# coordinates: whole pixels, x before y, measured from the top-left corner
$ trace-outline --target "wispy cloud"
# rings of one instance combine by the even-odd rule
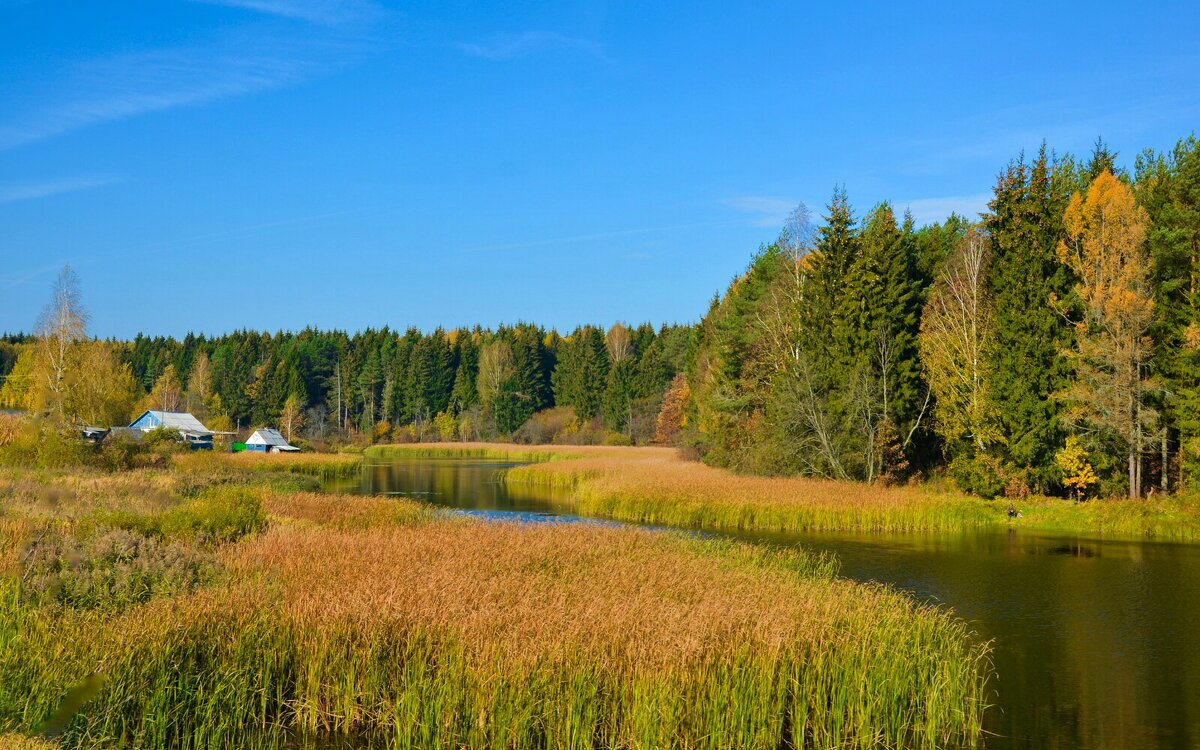
[[[196,106],[289,85],[349,62],[362,50],[360,42],[338,38],[289,40],[242,30],[207,44],[129,54],[84,62],[58,88],[56,99],[52,104],[31,107],[13,119],[0,124],[0,152],[93,125],[181,107]]]
[[[194,2],[243,9],[285,18],[326,25],[337,25],[366,22],[378,18],[383,12],[382,6],[370,0],[191,0]]]
[[[739,196],[722,201],[725,205],[749,216],[749,222],[752,226],[778,228],[782,227],[789,216],[801,201],[795,199],[767,196]]]
[[[38,267],[17,272],[0,275],[0,289],[6,290],[25,285],[44,275],[60,270],[63,264],[59,263],[57,264],[43,265]]]
[[[970,220],[976,219],[978,214],[987,210],[987,204],[992,198],[991,194],[984,193],[975,195],[941,197],[917,199],[905,202],[901,201],[896,203],[897,211],[902,212],[906,209],[910,211],[917,225],[943,221],[951,214],[955,213]]]
[[[568,36],[554,32],[540,31],[526,31],[521,33],[496,36],[486,42],[466,43],[459,43],[455,45],[461,52],[470,56],[496,61],[513,59],[537,52],[552,50],[563,50],[583,53],[601,59],[606,57],[603,45],[594,41]]]
[[[121,182],[120,178],[108,176],[84,176],[17,185],[0,186],[0,204],[48,197],[64,193],[72,192],[105,186]]]

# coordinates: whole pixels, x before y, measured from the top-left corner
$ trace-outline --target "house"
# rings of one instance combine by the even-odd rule
[[[92,444],[98,444],[104,441],[109,434],[110,430],[105,428],[96,427],[88,425],[83,425],[78,428],[84,442]]]
[[[146,433],[159,428],[168,428],[177,430],[185,442],[194,450],[200,449],[212,450],[214,431],[208,429],[193,414],[182,412],[169,412],[153,410],[148,410],[131,423],[128,430]]]
[[[249,451],[270,452],[274,453],[281,452],[299,452],[299,449],[289,444],[278,430],[271,428],[259,428],[245,441],[245,449]]]

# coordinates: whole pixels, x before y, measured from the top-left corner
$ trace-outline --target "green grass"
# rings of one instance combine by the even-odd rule
[[[546,495],[557,506],[583,516],[690,529],[781,532],[830,531],[880,532],[885,533],[940,532],[1009,527],[1053,534],[1187,542],[1200,542],[1200,497],[1188,496],[1140,499],[1094,499],[1078,503],[1060,498],[1030,497],[1013,500],[1023,517],[1009,520],[1007,499],[986,500],[929,486],[888,487],[810,479],[744,476],[683,460],[667,449],[556,447],[536,450],[522,446],[428,445],[374,447],[367,452],[371,458],[489,458],[530,463],[506,471],[503,478],[512,491]]]
[[[412,458],[440,458],[483,459],[519,462],[540,463],[570,459],[578,455],[566,450],[517,446],[492,446],[484,444],[430,444],[414,443],[397,445],[380,445],[367,448],[363,453],[366,458],[372,460],[382,460]]]

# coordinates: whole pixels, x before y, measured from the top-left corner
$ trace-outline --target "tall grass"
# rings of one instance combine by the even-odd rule
[[[585,516],[612,518],[635,523],[699,529],[792,532],[812,531],[941,532],[1000,526],[1061,533],[1092,534],[1112,538],[1147,538],[1176,541],[1200,541],[1200,498],[1192,496],[1134,500],[1092,500],[1080,503],[1055,498],[1033,497],[1015,501],[1023,517],[1010,520],[1006,500],[985,500],[923,486],[893,487],[795,477],[788,478],[747,476],[680,459],[674,450],[647,448],[569,448],[556,448],[550,460],[506,470],[503,478],[513,492],[537,492],[538,487],[552,488],[554,502]],[[523,446],[494,446],[488,449],[491,457],[525,461]],[[454,449],[425,446],[426,455],[457,455]]]
[[[638,523],[693,528],[790,532],[814,530],[854,530],[895,532],[956,530],[993,524],[1004,517],[1002,508],[978,499],[933,494],[917,487],[886,487],[803,478],[772,478],[738,475],[702,464],[680,460],[672,450],[611,449],[607,455],[517,467],[506,472],[503,480],[516,490],[522,486],[547,486],[566,490],[572,506],[580,514],[613,518]]]
[[[625,748],[931,747],[978,740],[988,653],[946,612],[917,604],[895,592],[834,579],[828,558],[630,530],[577,525],[522,526],[382,515],[387,500],[342,498],[362,508],[324,518],[321,497],[278,497],[264,501],[276,524],[268,531],[219,548],[226,584],[112,613],[23,606],[8,583],[0,584],[0,730],[29,732],[46,722],[71,689],[100,674],[95,696],[66,728],[63,744],[174,747],[282,746],[297,733],[353,737],[394,747]]]
[[[263,453],[251,451],[236,453],[194,452],[176,457],[175,464],[185,470],[216,471],[227,469],[273,473],[283,472],[317,477],[323,480],[345,478],[357,476],[361,469],[362,455],[346,453],[331,454],[315,453]]]
[[[606,450],[586,447],[557,448],[538,448],[514,445],[496,445],[485,443],[411,443],[413,444],[380,445],[367,448],[364,452],[365,457],[369,460],[433,458],[484,459],[537,463],[548,462],[592,454]]]

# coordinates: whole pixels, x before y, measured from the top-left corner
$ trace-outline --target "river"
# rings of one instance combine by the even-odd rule
[[[996,677],[991,686],[994,696],[986,723],[986,748],[1127,748],[1131,750],[1200,747],[1200,545],[1100,540],[997,530],[930,535],[811,533],[802,534],[738,533],[731,536],[758,543],[799,546],[836,553],[845,578],[891,584],[919,599],[947,605],[971,624],[979,637],[992,642]],[[338,485],[338,489],[366,494],[408,496],[442,507],[491,518],[531,522],[576,520],[561,492],[541,487],[506,487],[499,478],[513,463],[468,459],[406,459],[365,465],[360,479]]]

